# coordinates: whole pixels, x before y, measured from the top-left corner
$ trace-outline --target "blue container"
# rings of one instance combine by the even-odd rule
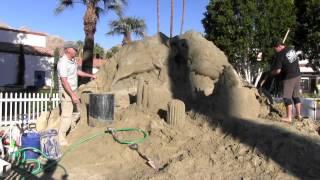
[[[24,133],[21,138],[22,146],[22,148],[25,148],[30,147],[35,148],[40,150],[40,134],[35,132],[27,132],[29,133]],[[24,153],[25,159],[37,159],[40,155],[40,154],[35,152],[31,150],[25,150]]]

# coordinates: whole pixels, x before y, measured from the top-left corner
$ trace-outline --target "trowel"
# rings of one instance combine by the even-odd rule
[[[153,160],[152,160],[148,157],[144,155],[140,152],[138,148],[138,144],[132,144],[128,146],[130,147],[129,148],[136,151],[139,155],[141,157],[147,161],[147,164],[155,170],[158,171],[159,169],[155,164]]]

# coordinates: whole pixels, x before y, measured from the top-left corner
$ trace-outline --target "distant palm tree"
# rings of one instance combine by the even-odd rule
[[[106,34],[111,35],[123,35],[123,45],[132,42],[132,38],[131,33],[133,33],[137,36],[144,37],[145,33],[146,27],[145,21],[141,19],[133,17],[120,17],[120,19],[119,20],[115,20],[110,22],[109,26],[111,30]]]
[[[173,34],[173,24],[174,10],[174,0],[171,0],[171,10],[170,25],[170,38],[172,38]]]
[[[160,0],[157,0],[157,31],[159,34],[160,30]]]
[[[181,22],[180,35],[183,33],[184,17],[185,17],[185,0],[183,0],[183,4],[182,7],[183,5],[182,10],[182,15]]]
[[[84,63],[82,67],[83,71],[91,73],[92,71],[93,58],[94,42],[94,35],[96,31],[96,25],[99,18],[102,13],[111,10],[115,11],[118,15],[122,15],[122,7],[126,5],[127,5],[127,0],[82,0],[78,1],[72,0],[60,0],[60,5],[56,8],[55,12],[58,13],[62,12],[66,7],[71,7],[76,3],[80,3],[86,6],[86,11],[83,18],[85,37],[83,53],[83,57]],[[83,83],[88,82],[89,78],[83,81],[85,82]]]

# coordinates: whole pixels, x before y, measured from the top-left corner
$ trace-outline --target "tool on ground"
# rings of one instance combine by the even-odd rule
[[[159,169],[155,164],[155,162],[145,155],[144,155],[140,152],[138,148],[138,144],[131,144],[130,143],[129,148],[137,152],[139,155],[141,157],[147,161],[146,163],[155,170],[158,171]]]

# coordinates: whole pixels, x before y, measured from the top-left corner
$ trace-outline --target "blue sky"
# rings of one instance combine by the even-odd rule
[[[0,23],[4,23],[13,28],[19,28],[23,26],[37,32],[44,32],[52,35],[56,35],[68,40],[84,40],[83,23],[83,16],[86,8],[81,4],[77,4],[72,8],[65,9],[65,11],[58,15],[54,14],[54,8],[58,6],[59,0],[2,0],[0,7]],[[144,19],[147,25],[147,33],[149,36],[155,34],[157,30],[156,7],[156,0],[128,0],[128,7],[125,8],[125,15],[138,17]],[[194,30],[200,32],[204,31],[201,21],[204,16],[205,9],[209,2],[209,0],[186,0],[186,12],[184,30]],[[95,42],[100,44],[103,48],[109,48],[115,45],[120,44],[122,40],[122,36],[108,36],[104,34],[109,31],[108,24],[111,20],[117,19],[113,12],[109,12],[101,16],[97,26],[97,31],[95,35]],[[160,0],[160,30],[169,36],[170,10],[170,0]],[[182,5],[182,0],[175,0],[174,31],[174,35],[179,34],[180,28]]]

